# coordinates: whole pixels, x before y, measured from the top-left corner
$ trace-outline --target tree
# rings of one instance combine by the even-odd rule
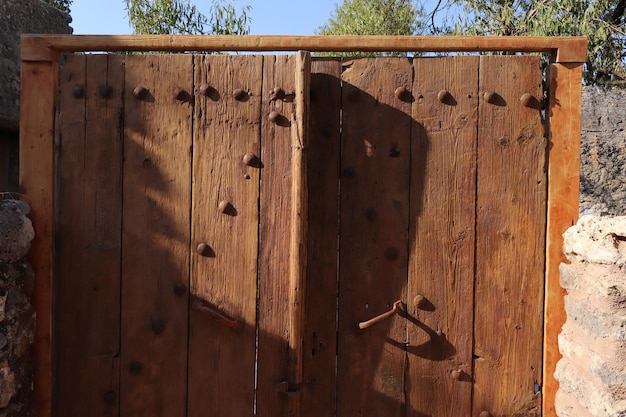
[[[70,7],[72,3],[73,0],[43,0],[47,3],[53,6],[58,9],[63,11],[69,14],[70,12]]]
[[[224,0],[213,0],[210,17],[203,14],[188,0],[126,0],[126,5],[131,26],[135,34],[240,34],[249,34],[249,25],[250,19],[248,15],[251,6],[244,5],[238,14],[233,5]]]
[[[317,29],[315,33],[323,35],[413,35],[421,33],[423,29],[423,8],[412,0],[343,0],[341,5],[335,4],[335,12],[331,16],[327,23]]]
[[[451,33],[475,35],[532,36],[587,36],[589,44],[587,60],[585,64],[584,75],[585,82],[589,84],[621,84],[626,76],[626,18],[624,14],[626,0],[449,0],[452,4],[462,7],[464,13],[457,15],[454,27],[448,28]]]

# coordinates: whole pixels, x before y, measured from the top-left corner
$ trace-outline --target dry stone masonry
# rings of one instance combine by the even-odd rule
[[[596,217],[588,215],[582,218],[564,234],[564,249],[570,264],[561,264],[561,284],[567,291],[565,302],[567,319],[559,338],[559,347],[563,357],[557,365],[556,378],[560,384],[556,400],[557,416],[562,417],[626,417],[626,217]]]

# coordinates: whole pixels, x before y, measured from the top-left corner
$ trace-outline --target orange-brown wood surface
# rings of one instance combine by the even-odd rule
[[[58,416],[83,415],[115,416],[119,415],[120,280],[122,200],[121,181],[122,153],[122,138],[120,132],[120,118],[122,105],[124,57],[117,55],[68,55],[62,67],[60,91],[60,110],[57,120],[57,135],[59,143],[57,181],[58,198],[57,247],[57,302],[60,307],[56,316],[57,368]]]
[[[367,329],[358,330],[358,322],[365,321],[390,309],[396,300],[405,301],[407,278],[407,248],[411,112],[410,99],[401,100],[394,92],[400,87],[410,90],[412,83],[412,68],[409,60],[389,58],[364,58],[343,62],[342,135],[342,167],[340,223],[339,335],[338,346],[338,393],[337,416],[401,416],[404,409],[406,319],[397,314],[383,322]]]
[[[477,108],[478,104],[478,56],[414,59],[415,77],[413,88],[413,116],[415,120],[412,132],[411,164],[410,247],[408,295],[409,328],[408,332],[407,411],[409,416],[469,416],[471,408],[474,258]]]
[[[248,152],[259,156],[260,146],[262,56],[220,56],[196,55],[195,60],[195,105],[193,159],[192,236],[190,250],[192,259],[191,294],[205,300],[211,307],[245,324],[239,333],[199,311],[191,310],[189,342],[189,416],[217,415],[235,417],[253,414],[254,403],[258,230],[259,166],[247,166],[243,159]],[[204,256],[197,252],[198,245],[203,243],[210,245],[212,255]],[[240,96],[235,93],[238,89],[243,91]]]
[[[298,389],[289,383],[290,354],[289,337],[290,289],[289,283],[290,261],[290,244],[292,181],[291,123],[293,119],[295,79],[295,56],[264,56],[261,119],[261,162],[259,274],[258,350],[257,415],[263,417],[286,415],[288,407],[288,393],[277,393],[278,382],[287,382],[287,390],[294,391]]]
[[[535,384],[540,384],[542,368],[543,286],[546,195],[547,186],[545,164],[547,145],[538,104],[543,97],[541,81],[540,59],[534,56],[512,57],[482,56],[480,63],[480,91],[478,143],[475,310],[474,319],[474,416],[485,410],[494,415],[506,415],[539,413],[539,400],[535,394]],[[525,106],[520,99],[525,94],[530,94],[537,102]]]
[[[131,55],[126,57],[124,143],[122,293],[121,362],[121,416],[185,416],[187,397],[187,361],[188,299],[176,294],[174,288],[177,283],[189,284],[189,258],[191,189],[192,103],[176,98],[178,88],[192,94],[192,55]],[[134,97],[133,90],[141,85],[148,90],[141,100]]]
[[[305,321],[305,333],[303,354],[302,417],[333,416],[335,411],[336,385],[336,313],[337,297],[338,203],[341,87],[340,83],[341,65],[340,59],[315,59],[312,63],[311,83],[310,130],[307,165],[308,189],[315,192],[308,197],[308,220],[307,283]]]
[[[37,321],[34,338],[34,352],[37,371],[34,377],[35,399],[38,417],[50,417],[52,412],[53,370],[53,302],[54,196],[54,123],[57,98],[58,74],[58,64],[54,62],[22,62],[21,69],[22,82],[20,96],[21,107],[20,126],[20,174],[19,187],[22,198],[32,207],[29,215],[35,230],[35,234],[28,257],[33,267],[35,282],[32,299]]]
[[[559,385],[554,376],[556,365],[561,356],[558,347],[558,336],[565,321],[564,298],[565,290],[560,286],[559,275],[559,263],[566,261],[563,252],[563,233],[577,221],[579,210],[578,206],[580,158],[580,119],[582,76],[582,63],[565,65],[561,64],[551,64],[548,69],[549,91],[549,106],[547,111],[550,129],[550,146],[548,172],[548,197],[546,241],[545,314],[544,357],[543,416],[555,416],[554,399]]]

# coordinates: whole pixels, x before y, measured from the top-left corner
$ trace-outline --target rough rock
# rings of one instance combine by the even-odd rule
[[[626,217],[597,217],[590,215],[585,215],[580,218],[575,226],[568,229],[564,235],[564,248],[565,254],[570,261],[587,262],[599,264],[605,264],[624,265],[626,262]]]
[[[19,91],[20,69],[19,63],[20,43],[20,35],[29,33],[66,34],[73,32],[70,27],[71,17],[67,14],[55,8],[41,0],[0,0],[0,84],[1,88],[0,99],[0,129],[17,130],[19,115]]]
[[[608,90],[597,87],[584,87],[582,94],[581,137],[581,170],[580,211],[582,215],[589,214],[621,216],[626,215],[626,151],[626,113],[624,109],[626,105],[626,90]]]
[[[0,247],[0,262],[15,261],[25,256],[28,252],[30,248],[30,243],[34,236],[34,231],[30,219],[26,216],[30,211],[29,206],[24,202],[17,200],[0,200],[0,239],[3,243]]]

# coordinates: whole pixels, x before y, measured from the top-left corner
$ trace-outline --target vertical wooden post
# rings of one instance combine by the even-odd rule
[[[295,120],[291,121],[292,177],[291,192],[292,192],[290,249],[289,279],[290,331],[289,341],[290,349],[290,378],[295,387],[299,388],[302,383],[303,369],[302,365],[304,336],[304,305],[306,284],[307,216],[307,183],[306,154],[308,143],[309,117],[308,110],[310,97],[309,92],[311,68],[310,53],[300,50],[296,55],[295,96]],[[290,400],[290,416],[300,417],[301,407],[300,395],[291,395]]]
[[[58,54],[41,54],[48,55],[49,60],[27,61],[23,60],[21,64],[21,106],[20,129],[20,192],[24,201],[31,206],[30,216],[35,230],[35,237],[32,242],[29,258],[35,272],[35,283],[32,300],[36,315],[35,350],[36,373],[34,379],[36,409],[38,417],[50,417],[52,405],[53,365],[52,351],[53,345],[53,264],[54,234],[54,124],[58,82]]]
[[[558,347],[558,336],[565,321],[564,300],[565,291],[561,288],[559,278],[559,264],[565,260],[562,248],[563,241],[562,234],[577,221],[579,206],[580,126],[581,91],[582,87],[582,63],[554,63],[549,66],[549,106],[548,110],[550,143],[549,150],[546,249],[545,303],[544,324],[543,416],[555,416],[555,396],[559,385],[554,376],[556,365],[561,356]]]

